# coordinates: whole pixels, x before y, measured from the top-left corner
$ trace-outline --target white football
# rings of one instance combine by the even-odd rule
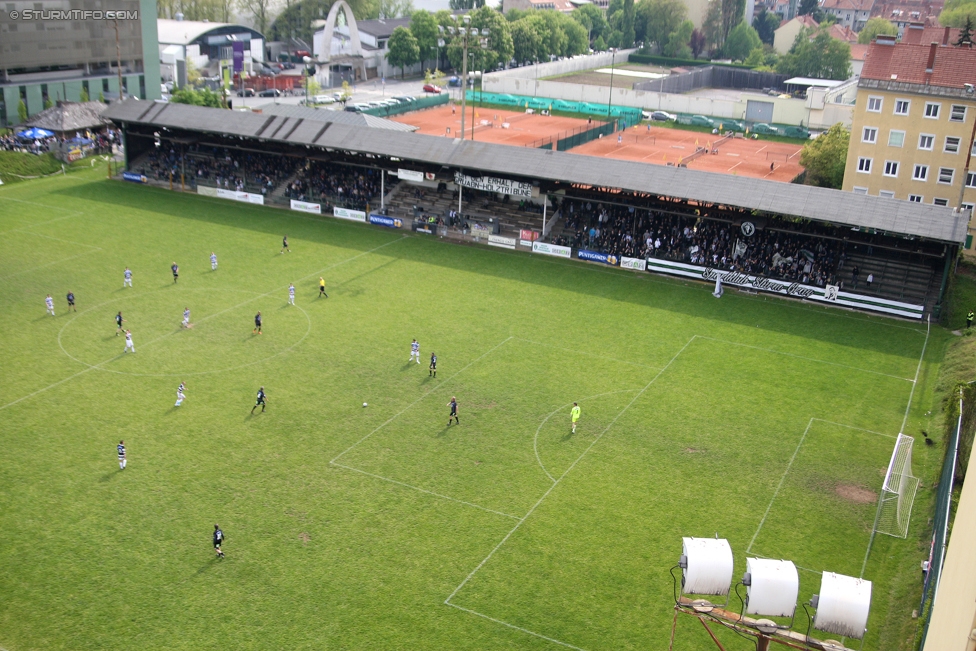
[[[366,406],[367,408],[367,404],[365,401],[363,404],[364,409]]]

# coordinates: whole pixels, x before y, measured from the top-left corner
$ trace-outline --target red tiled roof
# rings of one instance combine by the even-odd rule
[[[832,38],[849,43],[857,43],[858,37],[857,33],[845,26],[834,23],[830,26],[829,33]]]
[[[862,11],[871,11],[874,4],[874,0],[825,0],[821,6],[825,10],[830,9],[839,10]]]
[[[960,28],[945,28],[941,27],[909,25],[905,28],[901,42],[927,45],[933,42],[949,44],[953,44],[958,39],[960,32]],[[948,29],[948,37],[946,34]]]
[[[924,23],[931,17],[940,15],[945,3],[944,0],[924,0],[916,2],[902,0],[886,3],[876,2],[871,12],[871,17],[879,17],[896,22],[911,22]]]
[[[893,81],[953,88],[963,88],[965,84],[976,84],[976,49],[965,47],[939,46],[935,48],[936,54],[931,73],[926,72],[931,46],[927,44],[898,43],[893,45],[884,45],[876,42],[871,44],[861,75],[861,79],[873,79],[883,81]]]
[[[854,43],[850,45],[851,49],[851,61],[863,61],[866,59],[870,46],[871,45]]]
[[[800,22],[802,27],[806,27],[816,29],[819,25],[815,19],[810,15],[802,15],[788,20],[782,20],[779,27],[782,27],[789,23],[796,21]]]

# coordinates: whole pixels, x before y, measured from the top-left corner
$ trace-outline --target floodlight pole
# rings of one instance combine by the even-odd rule
[[[612,58],[611,68],[610,87],[608,103],[608,121],[611,117],[612,94],[613,88],[613,80],[616,48],[611,48]]]
[[[467,73],[467,63],[468,37],[466,28],[458,28],[462,30],[462,40],[463,54],[462,63],[461,98],[462,108],[461,123],[461,141],[465,136],[465,119],[466,97]]]

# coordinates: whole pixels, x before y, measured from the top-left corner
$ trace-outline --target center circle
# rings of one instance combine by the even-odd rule
[[[306,338],[311,330],[311,320],[303,307],[286,303],[287,291],[267,293],[225,288],[184,288],[172,286],[148,292],[120,296],[74,314],[58,333],[58,345],[67,357],[92,369],[126,375],[150,377],[181,377],[212,374],[235,370],[264,362],[292,350]],[[124,353],[124,336],[116,333],[115,315],[121,311],[124,320],[123,328],[131,330],[136,353]],[[259,310],[264,321],[261,335],[253,332],[253,317]],[[190,328],[181,327],[184,308],[191,309]]]

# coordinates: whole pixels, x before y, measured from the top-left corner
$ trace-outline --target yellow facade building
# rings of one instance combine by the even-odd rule
[[[976,49],[939,43],[895,43],[892,37],[879,37],[871,46],[860,78],[843,186],[845,191],[929,204],[972,209],[976,201],[976,157],[970,161],[976,127]]]

